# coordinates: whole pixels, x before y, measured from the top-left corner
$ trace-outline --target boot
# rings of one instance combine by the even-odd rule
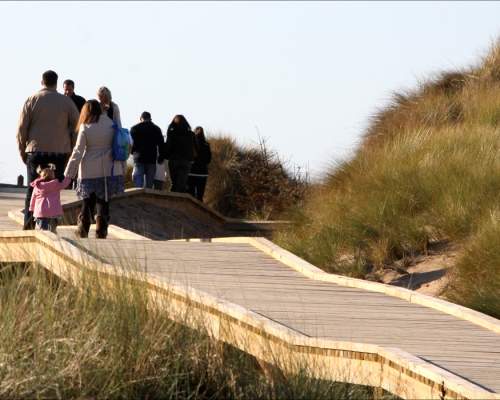
[[[95,219],[96,219],[96,237],[100,239],[104,239],[107,237],[108,231],[108,223],[106,218],[98,215]]]
[[[27,219],[26,217],[23,226],[23,230],[34,230],[35,228],[35,223],[34,218],[32,214],[31,213]]]
[[[77,235],[81,238],[87,238],[88,236],[89,231],[90,227],[90,217],[89,219],[87,215],[82,215],[84,214],[80,213],[77,218],[78,223],[77,228]]]

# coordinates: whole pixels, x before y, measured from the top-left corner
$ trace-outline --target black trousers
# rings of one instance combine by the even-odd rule
[[[81,212],[83,221],[92,221],[93,216],[95,215],[103,217],[104,221],[107,222],[109,221],[109,201],[107,202],[103,199],[98,198],[93,192],[88,198],[83,199],[82,204]]]
[[[172,193],[173,192],[187,193],[187,187],[188,175],[192,164],[190,161],[180,160],[169,160],[168,163],[169,172],[172,184],[171,189]]]
[[[189,193],[194,197],[200,201],[203,202],[203,198],[206,186],[208,176],[191,176],[191,174],[188,178],[188,193]]]
[[[33,216],[29,209],[33,189],[30,184],[38,177],[36,170],[38,166],[46,167],[50,163],[54,164],[56,168],[55,173],[56,178],[61,182],[64,178],[64,170],[67,158],[67,154],[47,153],[36,152],[32,153],[28,153],[26,162],[27,172],[27,185],[28,187],[25,200],[24,219],[24,225],[23,229],[27,230],[34,229],[35,226]]]

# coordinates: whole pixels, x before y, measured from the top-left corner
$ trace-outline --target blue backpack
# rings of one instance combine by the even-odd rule
[[[115,131],[113,138],[112,147],[112,155],[113,161],[127,161],[129,154],[130,141],[129,136],[130,138],[128,129],[124,128],[121,128],[114,122],[113,127]]]

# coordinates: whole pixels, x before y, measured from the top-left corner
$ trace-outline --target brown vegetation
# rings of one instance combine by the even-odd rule
[[[225,215],[231,217],[254,219],[275,219],[280,217],[284,211],[302,201],[307,187],[307,177],[298,169],[291,171],[274,151],[270,150],[263,139],[255,147],[245,147],[237,144],[235,140],[228,136],[211,136],[209,140],[213,154],[212,161],[209,167],[209,176],[205,201],[210,206]]]

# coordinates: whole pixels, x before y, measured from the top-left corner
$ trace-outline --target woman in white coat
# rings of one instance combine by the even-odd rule
[[[90,100],[85,103],[80,115],[80,119],[77,127],[78,131],[77,141],[65,171],[65,175],[73,178],[78,174],[77,187],[76,191],[79,198],[83,199],[81,211],[78,217],[78,227],[77,231],[80,237],[87,237],[92,217],[96,212],[96,238],[106,238],[109,219],[109,198],[116,194],[124,191],[124,180],[125,162],[112,161],[112,145],[114,133],[113,122],[103,111],[97,100]]]

